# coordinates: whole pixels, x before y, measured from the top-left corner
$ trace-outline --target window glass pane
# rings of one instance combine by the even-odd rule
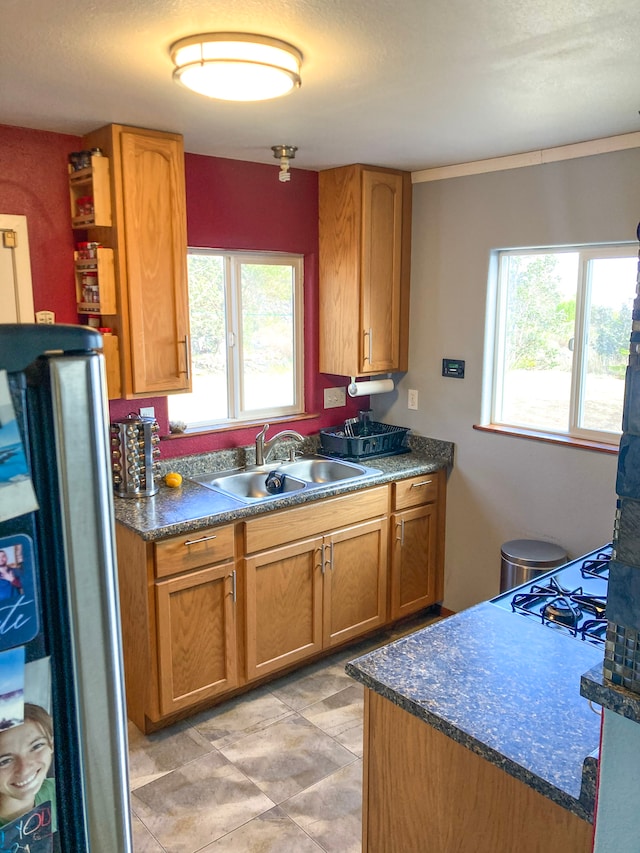
[[[272,408],[276,406],[291,406],[295,401],[294,362],[295,350],[294,323],[294,275],[291,265],[243,263],[241,267],[241,331],[243,349],[242,368],[242,408],[245,412]]]
[[[586,344],[586,361],[584,375],[582,404],[580,408],[579,426],[588,429],[620,432],[626,367],[628,361],[633,302],[635,295],[634,285],[637,262],[634,258],[601,258],[589,261],[588,278],[590,285],[590,309],[588,313]]]
[[[220,255],[190,253],[187,258],[188,266],[192,367],[192,394],[168,396],[169,416],[171,420],[180,420],[190,424],[205,423],[226,419],[228,415],[226,327],[225,304],[224,259]]]
[[[504,256],[500,273],[504,315],[502,359],[502,387],[501,404],[496,414],[499,422],[526,427],[551,429],[566,432],[569,426],[573,342],[576,308],[578,253],[536,253]]]

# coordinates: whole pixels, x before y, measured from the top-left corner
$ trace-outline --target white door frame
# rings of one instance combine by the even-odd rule
[[[2,268],[12,270],[9,281],[13,280],[13,287],[4,280],[0,289],[3,294],[11,294],[13,289],[14,299],[13,304],[9,303],[8,310],[4,298],[0,310],[0,323],[7,322],[33,323],[35,320],[27,223],[27,217],[22,215],[0,214],[0,252],[11,252],[11,262]],[[15,232],[15,248],[5,246],[4,232]]]

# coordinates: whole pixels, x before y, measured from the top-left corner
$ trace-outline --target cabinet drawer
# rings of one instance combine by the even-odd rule
[[[251,553],[317,535],[340,527],[387,514],[389,497],[388,487],[384,485],[316,502],[307,505],[269,514],[245,522],[245,543],[246,553]]]
[[[210,565],[234,557],[234,528],[232,524],[215,528],[207,529],[161,541],[155,543],[155,573],[158,578],[181,572],[202,566]]]
[[[434,472],[432,473],[400,481],[393,484],[393,509],[397,510],[432,502],[436,500],[438,496],[438,489],[440,476],[440,472]]]

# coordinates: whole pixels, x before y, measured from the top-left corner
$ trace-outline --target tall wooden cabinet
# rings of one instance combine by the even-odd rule
[[[320,371],[327,373],[350,376],[370,375],[399,370],[407,370],[411,220],[411,182],[409,173],[360,165],[353,165],[324,171],[319,174],[320,352]]]
[[[99,147],[110,163],[110,182],[113,220],[110,228],[95,226],[88,229],[89,238],[113,249],[115,254],[116,308],[114,315],[103,316],[103,323],[111,327],[118,338],[122,395],[128,399],[191,390],[187,271],[186,204],[183,144],[181,135],[119,125],[110,125],[86,135],[83,141],[87,148]]]

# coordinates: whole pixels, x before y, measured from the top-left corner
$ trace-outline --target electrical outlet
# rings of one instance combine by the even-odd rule
[[[54,312],[45,310],[36,312],[35,317],[37,324],[55,324],[55,316]]]
[[[414,389],[408,389],[408,409],[413,410],[418,410],[418,391]]]
[[[139,412],[140,416],[143,417],[155,418],[155,407],[140,407]]]
[[[346,389],[343,387],[335,387],[333,388],[324,388],[324,409],[346,406]]]

